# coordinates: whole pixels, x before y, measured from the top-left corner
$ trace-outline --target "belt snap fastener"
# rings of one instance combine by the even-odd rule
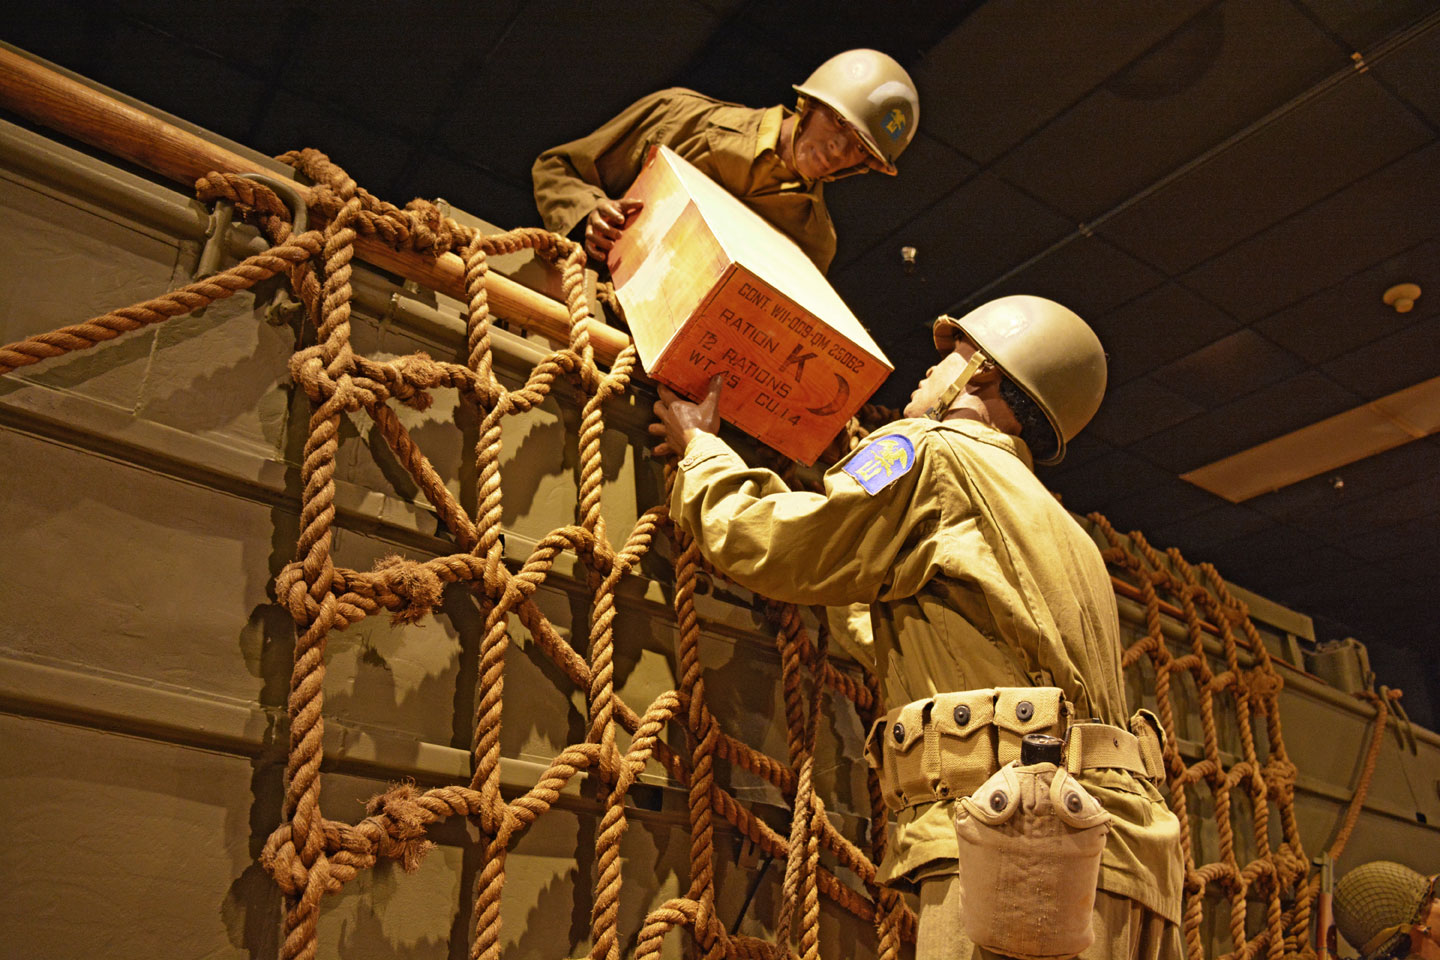
[[[945,785],[941,785],[938,790],[939,794],[944,795],[948,795],[950,789]]]
[[[1023,722],[1028,721],[1034,715],[1034,705],[1029,701],[1020,701],[1016,706],[1016,715],[1017,719]]]
[[[1007,803],[1007,796],[1002,790],[997,790],[991,794],[990,805],[993,811],[998,812],[1003,811]]]
[[[964,704],[955,706],[953,713],[955,723],[960,726],[964,726],[968,724],[970,717],[970,708]]]
[[[1064,801],[1067,809],[1070,813],[1078,815],[1082,809],[1082,801],[1078,793],[1068,793]]]
[[[894,739],[897,744],[903,742],[904,738],[904,728],[902,723],[896,722],[893,727],[892,734]]]

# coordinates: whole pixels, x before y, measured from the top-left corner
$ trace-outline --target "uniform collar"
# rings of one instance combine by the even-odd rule
[[[932,423],[937,428],[959,432],[979,442],[985,443],[1006,451],[1019,458],[1029,471],[1034,472],[1033,458],[1027,444],[1019,437],[1007,434],[989,425],[976,420],[964,419],[952,419]]]
[[[794,113],[781,105],[765,109],[757,127],[752,165],[754,183],[760,192],[800,192],[811,193],[817,198],[821,196],[821,184],[815,181],[808,180],[785,165],[780,158],[779,141],[783,121]]]
[[[787,112],[783,106],[774,106],[763,111],[757,131],[754,156],[757,159],[767,151],[774,151],[778,156],[779,150],[779,137],[782,124]]]

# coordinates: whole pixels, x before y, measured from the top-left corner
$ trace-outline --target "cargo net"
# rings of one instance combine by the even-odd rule
[[[506,853],[581,771],[602,782],[603,812],[597,833],[590,958],[619,960],[622,938],[618,922],[622,878],[620,842],[627,825],[627,794],[653,760],[688,791],[690,862],[689,890],[651,910],[635,937],[635,957],[658,957],[667,932],[687,927],[704,957],[765,958],[819,956],[820,895],[879,927],[879,957],[896,959],[903,936],[913,937],[913,917],[896,894],[873,886],[878,850],[862,850],[837,832],[813,786],[815,741],[822,703],[832,691],[853,701],[863,716],[875,709],[874,690],[833,668],[793,607],[769,605],[782,667],[789,754],[786,762],[764,755],[725,733],[707,708],[694,595],[702,562],[694,543],[670,524],[663,504],[644,513],[615,549],[601,512],[604,406],[629,388],[637,357],[630,345],[605,373],[594,362],[580,245],[535,228],[486,237],[441,215],[433,204],[418,200],[404,210],[375,199],[320,153],[303,151],[282,156],[311,180],[309,210],[329,221],[323,229],[294,234],[287,209],[273,191],[251,179],[212,172],[196,185],[202,200],[227,201],[268,235],[272,248],[225,271],[147,302],[0,348],[0,372],[79,349],[197,309],[283,271],[317,329],[314,343],[295,352],[289,370],[313,405],[302,463],[302,501],[296,558],[276,578],[276,594],[298,629],[288,705],[289,745],[282,824],[265,843],[261,861],[286,895],[284,958],[314,956],[321,901],[383,858],[413,870],[430,847],[426,828],[450,817],[469,817],[482,833],[483,859],[475,887],[471,957],[498,958]],[[436,610],[446,584],[467,584],[484,610],[470,783],[424,790],[401,784],[370,800],[365,820],[351,824],[325,818],[320,804],[326,639],[332,633],[380,612],[407,623]],[[351,260],[362,233],[403,249],[460,255],[465,272],[466,363],[440,362],[420,354],[379,362],[356,354],[351,347]],[[331,555],[336,460],[342,419],[362,411],[369,416],[453,536],[456,552],[421,563],[394,555],[367,572],[337,567]],[[505,419],[540,405],[565,380],[582,398],[578,522],[549,532],[517,570],[503,560],[500,455]],[[533,786],[508,801],[501,793],[500,732],[512,616],[588,700],[587,736],[556,755]],[[616,696],[613,665],[616,586],[663,535],[674,539],[678,686],[638,711]],[[529,249],[559,268],[572,323],[569,345],[545,355],[517,390],[503,388],[492,370],[491,323],[486,294],[487,257]],[[721,818],[785,868],[775,942],[729,933],[715,911],[715,831]],[[453,388],[477,413],[475,517],[461,507],[397,417],[394,403],[424,410],[437,388]],[[566,549],[580,558],[591,597],[587,656],[569,645],[532,599]],[[794,803],[793,827],[783,836],[742,805],[715,778],[719,758],[769,781]],[[870,834],[883,842],[885,814],[877,783],[871,783]],[[820,863],[822,850],[867,886],[858,892]],[[671,722],[684,726],[684,748],[661,739]],[[616,742],[621,729],[631,735],[627,748]]]
[[[1321,879],[1305,853],[1296,819],[1294,790],[1297,772],[1285,749],[1278,700],[1283,681],[1244,603],[1234,597],[1213,564],[1189,565],[1178,550],[1156,551],[1138,531],[1121,536],[1102,514],[1089,515],[1109,545],[1103,556],[1121,575],[1114,578],[1117,591],[1143,603],[1145,635],[1125,649],[1122,666],[1135,671],[1147,660],[1153,675],[1156,708],[1166,735],[1164,756],[1170,803],[1181,825],[1185,866],[1183,933],[1188,960],[1202,960],[1206,954],[1205,911],[1222,906],[1228,911],[1229,953],[1214,952],[1222,960],[1314,958],[1310,913]],[[1377,761],[1391,705],[1402,694],[1382,687],[1380,693],[1364,695],[1376,705],[1376,720],[1354,794],[1327,853],[1338,860],[1361,812]],[[1188,673],[1202,728],[1202,757],[1188,765],[1179,750],[1174,701]],[[1191,827],[1212,810],[1218,836],[1218,859],[1207,863],[1199,858],[1202,846]],[[1237,758],[1226,767],[1220,731],[1226,700],[1232,703]],[[1162,632],[1162,615],[1183,623],[1189,652],[1175,657]],[[1243,862],[1239,834],[1246,826],[1257,850]],[[1224,935],[1217,920],[1209,934],[1213,947]],[[1217,641],[1220,646],[1218,664],[1206,648]],[[1271,816],[1278,817],[1279,831],[1271,830]]]
[[[646,512],[615,550],[601,513],[603,406],[629,388],[637,360],[631,345],[605,373],[595,363],[583,282],[584,252],[570,240],[533,228],[484,237],[419,199],[403,210],[373,197],[316,150],[281,156],[311,181],[308,209],[328,221],[325,228],[294,233],[289,211],[273,191],[252,179],[212,172],[196,184],[202,200],[229,202],[269,238],[270,250],[158,298],[0,348],[0,374],[193,311],[283,272],[318,334],[291,357],[291,375],[313,404],[302,467],[301,529],[295,560],[278,575],[275,593],[298,627],[288,705],[289,745],[282,824],[265,843],[261,861],[286,895],[284,958],[314,957],[321,900],[384,858],[412,871],[431,846],[426,828],[455,815],[472,819],[482,833],[483,861],[476,884],[470,957],[498,958],[506,853],[581,770],[603,784],[589,957],[619,960],[620,839],[627,825],[626,794],[653,760],[688,791],[691,866],[689,890],[650,911],[635,936],[635,957],[658,957],[667,932],[686,927],[705,958],[817,958],[820,895],[876,926],[878,957],[893,960],[914,936],[915,916],[896,893],[873,883],[885,841],[885,809],[872,771],[867,850],[838,833],[814,787],[816,731],[825,697],[840,694],[868,721],[879,709],[876,680],[857,681],[828,663],[823,630],[814,640],[794,606],[768,604],[782,667],[789,760],[777,761],[724,733],[708,709],[698,653],[700,630],[693,598],[703,561],[694,542],[670,523],[663,504]],[[1276,701],[1282,682],[1243,606],[1231,597],[1213,567],[1192,568],[1173,550],[1164,558],[1135,533],[1126,540],[1096,514],[1092,516],[1112,545],[1105,558],[1122,572],[1115,586],[1144,603],[1147,634],[1124,651],[1126,669],[1153,666],[1156,705],[1165,729],[1170,801],[1185,831],[1185,941],[1189,960],[1202,960],[1204,910],[1217,895],[1228,903],[1231,958],[1312,956],[1307,927],[1319,873],[1309,870],[1293,812],[1294,767],[1285,753]],[[325,648],[328,635],[384,610],[397,622],[412,622],[437,608],[445,584],[468,584],[484,611],[470,783],[425,790],[402,784],[370,800],[365,820],[352,824],[326,819],[320,808]],[[464,261],[466,363],[447,363],[418,353],[381,363],[356,354],[350,344],[351,262],[358,235],[434,256],[454,250]],[[423,563],[391,556],[367,573],[335,566],[331,553],[335,464],[342,418],[364,410],[449,529],[458,551]],[[517,570],[503,560],[499,459],[504,419],[541,404],[563,379],[582,396],[578,522],[549,532]],[[559,753],[534,785],[508,802],[501,794],[500,746],[505,664],[513,616],[588,700],[588,735]],[[505,390],[493,373],[486,285],[487,257],[527,249],[559,268],[572,323],[569,345],[544,356],[518,390]],[[662,535],[674,541],[678,685],[638,712],[616,696],[613,680],[615,589]],[[715,913],[715,818],[719,816],[785,868],[774,941],[729,933]],[[436,388],[452,388],[479,413],[475,517],[463,510],[402,425],[391,403],[424,410]],[[558,554],[568,549],[581,559],[591,596],[587,658],[566,641],[532,601]],[[774,784],[793,804],[788,836],[773,830],[715,780],[719,758]],[[1204,758],[1188,766],[1178,751],[1171,691],[1184,671],[1193,674],[1204,732]],[[1212,797],[1220,836],[1220,860],[1201,864],[1190,829],[1189,805],[1204,790]],[[1330,852],[1338,854],[1358,815],[1380,745],[1391,693],[1376,698],[1377,722],[1358,790]],[[1217,697],[1233,698],[1241,748],[1239,760],[1225,768],[1216,729]],[[1241,813],[1237,795],[1247,798],[1261,854],[1241,864],[1232,823]],[[1161,632],[1162,614],[1182,620],[1192,649],[1173,656]],[[1221,641],[1224,669],[1216,674],[1204,647],[1206,630]],[[865,885],[857,892],[821,862],[821,850]],[[672,721],[687,732],[683,750],[661,738]],[[1262,762],[1252,724],[1264,718],[1268,749]],[[1269,846],[1271,808],[1280,816],[1280,842]],[[865,435],[852,423],[848,443]],[[631,735],[622,751],[617,727]],[[1244,647],[1254,666],[1241,668]]]

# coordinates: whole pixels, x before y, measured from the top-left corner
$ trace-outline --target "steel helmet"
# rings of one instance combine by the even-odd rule
[[[793,88],[803,96],[824,103],[854,128],[877,162],[877,170],[893,176],[896,172],[894,161],[912,140],[918,123],[919,109],[918,95],[909,74],[896,60],[881,52],[869,49],[853,49],[832,57],[815,70],[805,82]]]
[[[948,354],[956,347],[958,330],[978,347],[977,354],[994,363],[1011,382],[1036,403],[1053,429],[1057,442],[1054,454],[1038,462],[1051,465],[1063,459],[1067,443],[1089,422],[1098,408],[1106,386],[1106,357],[1098,339],[1089,326],[1071,310],[1051,300],[1031,295],[1012,295],[993,300],[956,319],[944,314],[934,321],[932,332],[936,349]],[[953,387],[946,408],[960,392]]]
[[[1372,861],[1350,870],[1336,884],[1333,901],[1335,922],[1343,936],[1366,959],[1391,955],[1399,948],[1409,946],[1409,927],[1418,921],[1429,900],[1435,893],[1435,877],[1430,879],[1402,864],[1390,861]]]

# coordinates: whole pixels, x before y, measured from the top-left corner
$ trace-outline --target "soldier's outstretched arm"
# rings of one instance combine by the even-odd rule
[[[880,446],[883,436],[827,472],[823,494],[790,490],[775,472],[750,467],[716,435],[701,432],[686,443],[669,507],[677,524],[699,542],[702,553],[732,580],[767,597],[797,603],[835,605],[876,601],[889,579],[899,555],[938,523],[938,502],[916,494],[925,487],[928,467],[907,438],[895,437],[890,445]]]
[[[639,173],[650,145],[664,141],[671,121],[666,90],[641,99],[588,135],[543,151],[532,165],[532,180],[537,208],[547,229],[567,236],[584,222],[604,199],[620,197]]]

